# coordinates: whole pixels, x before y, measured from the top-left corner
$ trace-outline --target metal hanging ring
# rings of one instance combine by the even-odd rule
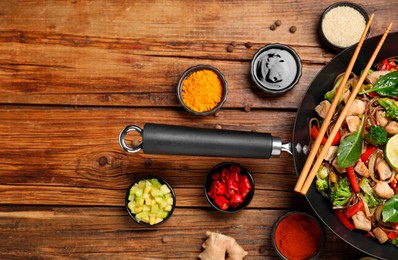
[[[143,130],[140,127],[133,125],[129,125],[122,130],[119,136],[119,143],[120,145],[123,149],[124,150],[128,152],[133,153],[140,151],[142,148],[142,142],[141,142],[137,145],[133,147],[128,146],[125,141],[125,138],[128,132],[133,131],[135,131],[141,135],[142,138],[143,134]]]

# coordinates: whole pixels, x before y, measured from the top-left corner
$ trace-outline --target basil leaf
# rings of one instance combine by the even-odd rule
[[[357,132],[354,133],[346,137],[341,141],[337,151],[337,163],[340,168],[344,169],[348,167],[353,165],[360,157],[362,150],[363,139],[362,134],[362,129],[364,121],[364,117],[362,117],[361,125],[360,126]]]
[[[360,92],[360,94],[363,94],[371,92],[375,92],[383,96],[394,97],[398,95],[398,71],[394,71],[392,72],[387,74],[379,78],[373,88]]]
[[[396,194],[386,202],[383,208],[382,214],[382,218],[384,222],[398,222],[398,194]]]

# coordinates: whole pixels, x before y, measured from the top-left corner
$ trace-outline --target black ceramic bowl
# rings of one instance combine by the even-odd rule
[[[334,43],[330,40],[328,38],[325,34],[325,32],[323,29],[323,24],[325,20],[325,16],[332,10],[338,7],[349,7],[355,10],[364,18],[366,27],[366,23],[370,20],[368,14],[364,8],[357,4],[350,2],[342,1],[344,2],[337,2],[331,5],[325,9],[320,18],[320,20],[318,30],[319,37],[321,41],[321,43],[327,47],[329,49],[334,52],[339,52],[351,46],[340,46]],[[344,28],[349,28],[350,32],[351,34],[353,29],[353,28],[349,26],[344,26]],[[339,28],[335,28],[336,32],[335,34],[338,34]],[[369,35],[370,29],[369,29],[366,35],[366,37]],[[352,44],[356,44],[358,42],[356,42]],[[361,34],[362,36],[362,31]]]
[[[216,68],[209,65],[198,65],[191,67],[184,72],[180,78],[177,87],[177,96],[180,103],[187,111],[192,113],[196,115],[204,115],[202,116],[213,114],[220,109],[225,102],[227,98],[228,92],[228,85],[226,80],[223,74]],[[201,111],[203,112],[193,110],[185,104],[182,95],[182,89],[185,78],[186,79],[193,73],[202,70],[208,70],[212,71],[217,75],[222,87],[222,93],[221,100],[213,109],[206,111]]]
[[[130,217],[137,223],[144,226],[152,227],[163,223],[170,218],[173,213],[174,210],[176,205],[176,196],[174,191],[170,184],[162,178],[155,176],[150,175],[148,176],[144,176],[137,179],[131,184],[126,193],[125,202],[125,207]],[[155,224],[151,224],[140,221],[136,218],[136,214],[133,213],[128,206],[129,202],[130,202],[129,198],[131,189],[134,185],[142,180],[150,180],[153,179],[157,179],[162,185],[164,184],[170,189],[173,200],[173,205],[172,203],[171,209],[166,217],[160,222]]]
[[[206,198],[210,205],[215,209],[221,212],[228,213],[234,213],[239,211],[247,207],[250,203],[254,195],[255,187],[253,178],[250,172],[246,168],[241,165],[237,163],[231,162],[223,162],[213,167],[209,172],[206,178],[204,185],[204,190]],[[243,201],[243,202],[236,207],[235,208],[230,206],[225,210],[222,209],[216,205],[213,198],[209,194],[213,180],[213,175],[219,173],[217,174],[221,174],[221,169],[227,169],[229,170],[231,166],[235,166],[240,168],[240,175],[247,176],[252,188]]]
[[[272,234],[272,244],[277,254],[280,258],[286,260],[293,259],[305,259],[314,260],[318,258],[322,252],[325,242],[325,232],[323,227],[319,222],[319,221],[312,216],[304,212],[292,211],[280,216],[274,224]],[[302,243],[310,243],[313,245],[308,247],[308,253],[305,248],[297,248],[298,239]],[[296,251],[289,247],[289,243],[295,244]]]
[[[267,93],[278,95],[286,92],[294,87],[298,82],[302,73],[302,67],[300,58],[296,52],[293,49],[286,45],[280,44],[270,44],[263,47],[256,52],[251,61],[251,77],[255,84],[261,89]]]

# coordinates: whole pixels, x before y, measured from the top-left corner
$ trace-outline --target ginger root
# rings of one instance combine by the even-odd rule
[[[199,258],[203,260],[220,260],[225,259],[226,252],[228,255],[227,260],[241,260],[248,254],[236,241],[233,237],[228,236],[218,233],[207,231],[206,233],[207,239],[202,246],[205,249],[199,254]]]

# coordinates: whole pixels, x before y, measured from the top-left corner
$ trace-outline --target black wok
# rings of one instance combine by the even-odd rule
[[[129,152],[136,152],[142,149],[145,153],[156,154],[175,154],[201,156],[246,157],[255,158],[269,158],[273,155],[279,155],[282,150],[293,154],[296,173],[300,173],[307,158],[306,148],[309,141],[309,119],[315,116],[314,108],[323,98],[324,93],[330,89],[336,76],[345,71],[355,50],[355,45],[339,54],[321,70],[310,85],[302,101],[297,113],[293,133],[293,141],[288,144],[282,144],[281,139],[266,133],[247,132],[224,130],[205,129],[166,125],[152,124],[146,124],[143,129],[136,126],[128,126],[120,133],[119,142],[123,149]],[[339,237],[354,247],[370,255],[384,259],[396,259],[398,254],[398,248],[389,244],[380,245],[375,239],[366,238],[363,232],[350,231],[343,226],[335,215],[329,202],[320,195],[312,184],[306,195],[308,202],[322,221]],[[353,70],[357,75],[365,67],[381,37],[377,36],[365,41]],[[375,61],[377,63],[388,57],[398,56],[398,32],[389,34]],[[142,143],[134,147],[127,146],[124,139],[128,131],[135,131],[142,135]]]

